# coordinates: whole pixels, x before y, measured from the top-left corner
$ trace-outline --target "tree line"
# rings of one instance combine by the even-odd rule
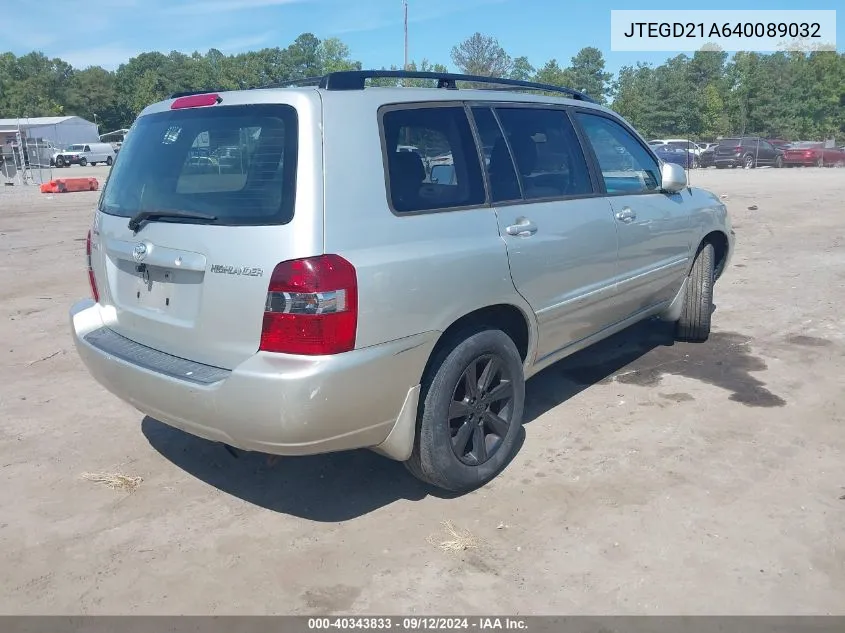
[[[845,55],[831,51],[802,51],[765,54],[742,52],[731,57],[721,51],[699,51],[690,56],[680,54],[659,65],[639,64],[623,67],[615,77],[607,72],[601,50],[586,46],[567,62],[553,59],[535,68],[525,56],[512,57],[493,36],[476,33],[451,49],[452,69],[460,73],[528,80],[577,89],[618,111],[647,137],[673,136],[709,140],[732,134],[746,134],[794,140],[845,136]],[[102,132],[128,127],[143,107],[176,92],[208,89],[227,90],[265,86],[341,70],[361,69],[361,63],[353,59],[349,47],[338,38],[319,39],[310,33],[302,33],[290,45],[231,55],[212,49],[205,53],[155,52],[139,54],[111,72],[97,66],[79,69],[60,59],[33,52],[24,55],[0,54],[0,118],[30,117],[74,114],[99,123]],[[425,60],[409,63],[409,70],[449,72],[446,65]],[[425,80],[395,81],[381,78],[372,84],[423,85]]]

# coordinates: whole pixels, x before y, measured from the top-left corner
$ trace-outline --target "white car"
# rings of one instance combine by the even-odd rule
[[[96,143],[72,144],[65,149],[55,153],[51,161],[57,168],[68,167],[73,164],[77,164],[84,167],[89,164],[93,166],[99,163],[104,163],[111,166],[115,157],[115,153],[114,149],[110,143]]]
[[[695,156],[700,156],[701,152],[707,148],[687,139],[656,139],[648,142],[649,146],[667,145],[671,145],[679,147],[683,146]]]

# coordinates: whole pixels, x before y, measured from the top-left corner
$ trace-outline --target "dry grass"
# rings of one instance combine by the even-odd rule
[[[429,542],[435,545],[444,551],[451,552],[456,552],[478,547],[478,539],[467,530],[459,531],[450,520],[442,523],[447,539],[438,542],[434,536],[429,537]]]
[[[84,473],[82,476],[83,479],[90,481],[104,484],[110,488],[117,490],[125,490],[133,493],[138,487],[142,481],[142,477],[132,477],[117,473]]]

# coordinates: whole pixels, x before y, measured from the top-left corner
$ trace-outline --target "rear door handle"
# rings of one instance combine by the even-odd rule
[[[636,219],[636,214],[633,210],[628,207],[624,207],[621,211],[617,212],[615,216],[618,220],[626,223],[630,223]]]
[[[534,223],[529,220],[521,217],[516,224],[506,227],[507,234],[512,236],[527,237],[536,233],[538,228]]]

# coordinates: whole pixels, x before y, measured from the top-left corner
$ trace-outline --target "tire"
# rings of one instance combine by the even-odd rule
[[[55,162],[56,168],[60,168],[64,167],[65,163],[63,158],[60,156],[56,158]]]
[[[715,251],[713,245],[706,242],[699,250],[687,280],[687,287],[683,309],[680,319],[676,323],[676,339],[685,342],[704,342],[709,338],[713,305],[713,299]]]
[[[79,164],[82,168],[83,167],[87,166],[88,163],[86,157],[85,159],[84,157],[80,159]]]
[[[697,169],[701,167],[700,161],[698,157],[694,157],[692,163],[692,167],[693,169]]]
[[[777,168],[783,168],[783,159],[781,156],[777,156],[775,162],[774,167]]]
[[[477,332],[457,336],[434,357],[422,382],[415,440],[412,455],[405,464],[410,473],[424,482],[451,492],[463,493],[482,486],[499,474],[515,455],[522,431],[525,385],[522,362],[514,341],[499,329],[484,329]],[[493,419],[499,421],[493,428],[488,421],[490,417],[479,417],[486,404],[480,400],[474,404],[467,386],[470,366],[475,368],[477,387],[482,387],[479,394],[499,392],[510,396],[491,401],[487,406],[488,413],[497,413]],[[487,382],[490,390],[482,388],[489,359],[496,359],[498,367]],[[510,390],[505,386],[505,377],[509,378]],[[481,445],[485,449],[478,455]]]
[[[816,166],[820,168],[824,167],[824,161],[823,157],[819,157],[816,163]]]
[[[743,157],[743,167],[746,168],[754,168],[755,166],[754,162],[754,158],[752,155],[748,154]]]
[[[106,164],[107,166],[111,166],[113,164],[113,160],[111,156],[107,157]]]
[[[97,165],[97,163],[95,162],[91,162],[90,164],[92,167]]]

